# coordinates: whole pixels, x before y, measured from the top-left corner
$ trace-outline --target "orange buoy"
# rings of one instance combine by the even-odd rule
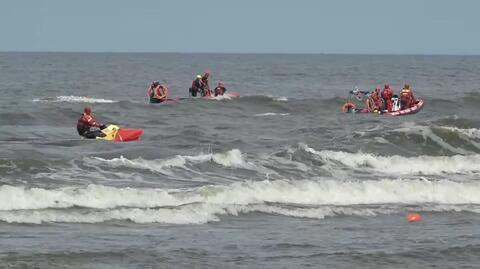
[[[349,101],[344,104],[343,104],[341,108],[342,112],[347,113],[356,108],[355,104]]]
[[[417,222],[421,221],[422,217],[419,213],[409,213],[406,218],[408,222]]]

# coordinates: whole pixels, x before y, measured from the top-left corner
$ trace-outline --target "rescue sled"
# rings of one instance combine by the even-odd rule
[[[120,128],[119,126],[111,124],[101,131],[107,136],[103,137],[97,137],[96,139],[111,141],[118,142],[124,142],[135,141],[139,139],[143,134],[144,133],[143,129],[134,129]]]
[[[371,113],[384,115],[395,116],[400,116],[413,114],[417,113],[422,110],[424,105],[424,101],[420,99],[415,100],[415,102],[408,108],[400,109],[400,100],[395,94],[391,101],[394,102],[394,111],[381,110],[377,110],[373,109],[373,102],[369,92],[365,91],[362,91],[358,89],[355,89],[349,92],[350,95],[347,102],[343,104],[341,108],[342,112],[347,113]],[[360,108],[358,104],[364,104],[364,107]]]

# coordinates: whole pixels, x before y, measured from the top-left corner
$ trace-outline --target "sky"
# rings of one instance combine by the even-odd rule
[[[190,0],[0,0],[0,51],[52,51],[75,52],[186,52],[241,53],[317,53],[364,54],[480,54],[480,1],[474,0],[206,0]]]

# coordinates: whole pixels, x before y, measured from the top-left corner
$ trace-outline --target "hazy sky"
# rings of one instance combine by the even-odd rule
[[[300,53],[448,54],[480,54],[480,1],[474,0],[234,0],[34,0],[0,0],[0,51],[85,51],[140,52],[183,52]]]

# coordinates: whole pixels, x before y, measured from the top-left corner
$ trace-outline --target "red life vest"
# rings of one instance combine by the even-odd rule
[[[393,90],[391,88],[387,88],[383,90],[382,93],[382,97],[386,100],[388,100],[392,98],[394,93],[393,94]]]
[[[77,123],[77,130],[80,135],[82,135],[86,132],[90,130],[91,127],[100,127],[101,125],[90,115],[88,115],[84,113],[80,118]]]

